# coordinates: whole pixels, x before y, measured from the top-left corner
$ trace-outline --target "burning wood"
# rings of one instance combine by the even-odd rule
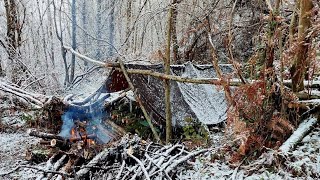
[[[91,135],[85,135],[73,137],[70,137],[70,141],[73,142],[81,141],[85,141],[89,144],[93,144],[91,143],[95,141],[93,140],[97,138],[98,137],[94,134],[89,134]]]

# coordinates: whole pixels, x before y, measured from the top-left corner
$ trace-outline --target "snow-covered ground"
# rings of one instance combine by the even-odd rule
[[[319,125],[309,133],[295,149],[290,151],[286,157],[285,155],[285,162],[281,165],[274,162],[272,167],[253,167],[253,171],[248,172],[248,169],[252,169],[252,167],[248,168],[248,165],[242,165],[236,168],[232,168],[227,164],[219,160],[215,160],[214,162],[211,162],[211,156],[201,156],[197,158],[190,169],[184,169],[179,172],[178,178],[182,180],[191,179],[199,179],[203,180],[216,179],[233,179],[239,180],[243,179],[248,180],[252,180],[271,179],[275,180],[286,179],[320,179],[320,127]],[[265,160],[271,160],[271,156]],[[257,162],[262,159],[259,159],[254,162]]]
[[[2,174],[8,172],[17,167],[20,165],[25,165],[29,164],[29,162],[25,160],[25,153],[28,146],[38,143],[39,140],[37,138],[31,137],[24,132],[17,132],[13,133],[0,133],[0,174]],[[34,170],[26,169],[22,169],[15,172],[14,172],[7,176],[1,177],[0,175],[0,179],[29,179],[36,176],[35,175]]]

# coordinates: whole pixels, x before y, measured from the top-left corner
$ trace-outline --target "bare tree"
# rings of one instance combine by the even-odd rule
[[[18,4],[19,3],[14,0],[4,0],[4,2],[6,13],[6,26],[7,30],[6,37],[6,43],[5,43],[1,41],[1,44],[5,49],[8,55],[8,58],[11,64],[12,74],[12,81],[15,83],[19,83],[18,76],[20,70],[25,71],[26,67],[19,61],[20,52],[19,48],[21,47],[22,41],[22,31],[24,26],[25,20],[26,14],[25,16],[26,11],[25,7],[22,7],[22,12],[19,11]],[[1,69],[2,74],[3,74],[2,67]]]
[[[58,10],[56,6],[55,1],[53,1],[54,11],[54,21],[56,33],[56,36],[57,38],[60,42],[61,53],[63,61],[65,73],[64,84],[65,86],[69,85],[70,81],[69,76],[69,70],[67,62],[67,53],[65,49],[64,48],[64,40],[63,31],[61,13],[62,4],[63,0],[60,1],[59,16],[59,26],[58,28],[57,15],[57,10]]]

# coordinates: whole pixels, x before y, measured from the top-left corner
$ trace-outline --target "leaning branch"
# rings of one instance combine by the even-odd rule
[[[219,78],[187,78],[179,76],[172,75],[168,75],[163,73],[156,72],[149,70],[132,69],[128,69],[126,70],[128,74],[134,74],[149,75],[158,78],[166,80],[170,80],[179,82],[184,83],[202,84],[206,84],[221,85],[221,82]],[[77,56],[84,61],[92,63],[105,68],[114,68],[117,70],[122,71],[122,70],[119,63],[106,63],[92,59],[75,51],[70,47],[65,46],[64,48]],[[231,79],[229,83],[230,86],[237,86],[242,84],[239,80],[235,79]]]
[[[91,58],[81,54],[72,49],[72,47],[64,46],[64,49],[69,51],[73,54],[77,56],[82,60],[88,62],[90,62],[99,66],[105,67],[105,63],[100,61],[95,60]]]

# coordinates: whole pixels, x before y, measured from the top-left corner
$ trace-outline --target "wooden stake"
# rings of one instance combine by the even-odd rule
[[[166,143],[168,144],[170,141],[172,137],[172,115],[171,111],[170,94],[170,81],[166,79],[164,82],[165,92],[165,104],[166,110],[165,108],[166,120]],[[164,62],[166,62],[164,64],[165,74],[168,75],[170,74],[170,54],[171,40],[173,13],[173,8],[171,7],[169,8],[168,21],[167,41],[166,54],[166,58]]]

